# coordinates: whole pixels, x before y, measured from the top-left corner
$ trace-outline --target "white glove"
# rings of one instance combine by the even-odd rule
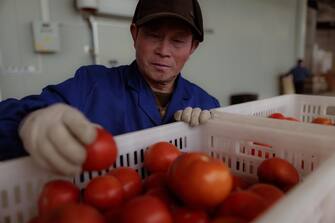
[[[19,134],[26,150],[39,165],[44,168],[55,173],[65,175],[74,175],[80,173],[82,165],[86,159],[86,154],[85,145],[92,143],[96,137],[96,125],[88,121],[81,112],[74,108],[64,104],[56,104],[45,108],[37,110],[28,115],[21,123],[19,130]]]
[[[199,124],[203,124],[208,121],[211,117],[210,111],[206,110],[202,110],[199,108],[194,108],[188,107],[183,110],[177,110],[179,111],[175,112],[174,117],[176,121],[182,121],[188,123],[191,127],[198,126]]]

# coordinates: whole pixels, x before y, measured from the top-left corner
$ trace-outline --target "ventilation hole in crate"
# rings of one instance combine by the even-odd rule
[[[265,159],[269,159],[270,157],[270,152],[265,152]]]
[[[236,170],[239,170],[240,168],[240,161],[236,161]]]
[[[123,167],[124,166],[123,155],[120,155],[119,159],[120,163],[120,166]]]
[[[181,136],[179,139],[179,146],[180,150],[183,150],[183,141]]]
[[[251,164],[250,163],[249,169],[249,173],[252,174],[254,173],[254,166]],[[245,169],[242,171],[245,172]]]
[[[304,169],[304,160],[301,160],[301,169]]]
[[[258,150],[258,157],[260,157],[261,158],[263,154],[264,153],[260,150]]]
[[[130,166],[130,156],[128,152],[126,155],[127,168],[128,167]]]
[[[224,156],[223,155],[222,160],[225,164],[226,162],[226,157]]]
[[[312,106],[312,113],[315,114],[316,114],[316,106]]]
[[[144,160],[144,149],[141,149],[140,152],[140,160],[142,164]]]
[[[14,189],[13,193],[14,191],[15,204],[17,204],[21,203],[21,191],[19,186],[15,186]]]
[[[246,153],[246,148],[244,145],[239,147],[240,148],[240,152],[244,154]]]
[[[137,165],[138,163],[137,151],[134,151],[134,164]]]
[[[185,135],[184,140],[184,148],[187,148],[187,137]]]
[[[116,161],[113,165],[113,168],[116,168],[117,166]]]
[[[210,145],[213,149],[214,145],[214,136],[211,136],[210,140],[211,138]]]
[[[102,171],[97,171],[98,175],[98,176],[102,176]]]
[[[141,175],[142,179],[145,178],[146,172],[143,166],[141,169]]]
[[[315,170],[314,169],[314,162],[311,162],[311,171]]]
[[[82,172],[79,177],[80,184],[81,183],[85,182],[84,181],[84,174]]]
[[[8,195],[7,191],[3,190],[2,189],[0,196],[1,194],[1,207],[3,208],[7,208],[8,206]]]
[[[22,212],[18,211],[20,212],[17,212],[17,222],[20,223],[24,223],[23,216]]]
[[[214,157],[214,152],[212,150],[210,153],[211,158],[212,157]]]
[[[168,142],[172,144],[173,143],[172,140],[168,140],[170,141]]]
[[[10,216],[5,216],[4,219],[4,223],[11,223],[11,219]]]
[[[93,177],[92,172],[88,172],[88,175],[90,180],[94,178]]]
[[[232,165],[230,164],[232,164],[231,159],[232,158],[228,158],[228,166],[230,169]]]
[[[176,139],[174,139],[174,144],[177,148],[178,146],[178,140]]]

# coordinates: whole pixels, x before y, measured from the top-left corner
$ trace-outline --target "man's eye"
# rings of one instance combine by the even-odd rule
[[[156,33],[148,33],[149,36],[155,38],[159,38],[159,35]]]
[[[172,40],[176,43],[185,43],[185,41],[180,39],[174,39]]]

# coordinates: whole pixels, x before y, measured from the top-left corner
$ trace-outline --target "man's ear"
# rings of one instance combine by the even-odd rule
[[[139,30],[137,26],[135,25],[137,24],[132,23],[130,27],[130,30],[134,44],[135,44],[136,38],[137,40],[138,30]]]
[[[199,41],[195,39],[193,39],[192,42],[191,50],[191,54],[197,49],[199,45]]]

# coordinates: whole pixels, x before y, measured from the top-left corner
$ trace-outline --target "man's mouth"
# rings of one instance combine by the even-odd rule
[[[162,70],[169,69],[171,66],[165,64],[159,63],[152,63],[153,66],[157,69]]]

